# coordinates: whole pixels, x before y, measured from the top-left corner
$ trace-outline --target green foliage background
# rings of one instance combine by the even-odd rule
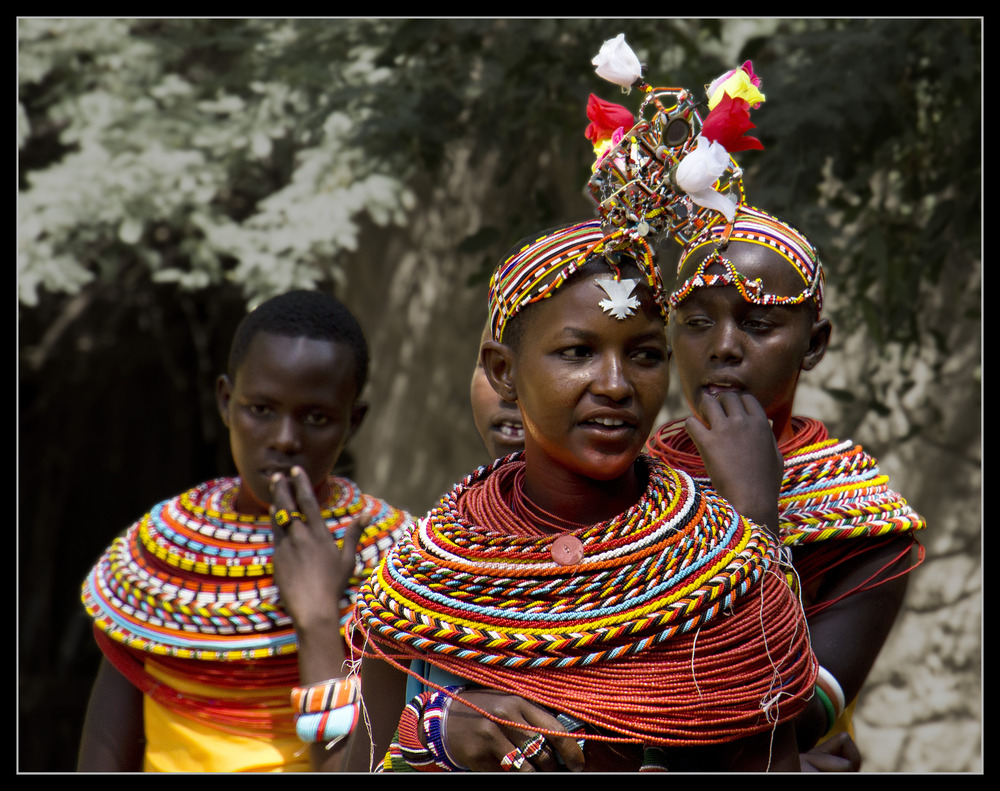
[[[638,106],[594,75],[589,63],[603,40],[624,31],[654,84],[699,87],[748,57],[763,80],[767,103],[753,115],[766,150],[740,156],[750,200],[807,228],[824,254],[835,325],[864,331],[873,371],[905,372],[918,360],[940,378],[957,351],[980,343],[981,150],[981,20],[367,19],[25,19],[19,20],[18,192],[20,765],[23,770],[68,770],[96,657],[76,597],[80,579],[110,538],[155,501],[227,469],[229,453],[212,404],[211,379],[223,366],[231,330],[249,305],[292,286],[344,290],[358,275],[359,249],[425,221],[430,184],[439,186],[457,149],[468,153],[469,176],[516,188],[516,198],[491,205],[478,226],[446,229],[456,252],[466,258],[462,288],[481,288],[485,271],[510,243],[528,232],[593,211],[581,194],[592,158],[583,134],[587,94]],[[872,374],[828,391],[860,422],[867,413],[888,413],[900,379]],[[932,403],[896,439],[945,432]],[[954,384],[977,405],[978,368]]]

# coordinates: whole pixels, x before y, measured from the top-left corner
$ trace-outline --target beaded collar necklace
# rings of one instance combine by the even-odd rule
[[[281,608],[272,575],[273,536],[269,517],[248,517],[233,510],[239,480],[224,478],[208,482],[154,507],[121,537],[115,540],[92,570],[83,585],[83,602],[98,628],[129,648],[160,655],[223,661],[250,660],[296,652],[297,644],[290,619]],[[346,616],[358,587],[409,522],[408,515],[360,492],[350,479],[330,477],[330,494],[321,512],[334,538],[341,541],[349,520],[362,512],[371,513],[372,521],[359,542],[357,565],[341,606]]]
[[[608,732],[586,735],[593,740],[669,744],[714,743],[769,729],[776,720],[794,716],[812,690],[815,667],[802,614],[781,574],[774,574],[777,548],[768,534],[737,516],[722,498],[697,488],[688,476],[649,459],[649,484],[636,506],[612,519],[573,532],[585,549],[578,564],[567,566],[552,561],[549,535],[525,534],[485,521],[504,509],[482,485],[500,468],[524,463],[515,455],[482,468],[458,484],[395,548],[358,594],[356,647],[364,655],[377,657],[404,670],[402,659],[421,658],[468,681],[520,695]],[[503,520],[518,521],[510,508]]]

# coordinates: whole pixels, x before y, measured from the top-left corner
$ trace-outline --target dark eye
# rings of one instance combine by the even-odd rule
[[[250,414],[256,417],[263,417],[268,415],[272,412],[269,406],[261,404],[248,404],[246,407]]]
[[[320,427],[327,426],[330,422],[330,417],[323,413],[316,412],[307,414],[304,422],[309,426]]]
[[[568,359],[584,359],[592,356],[592,352],[590,348],[585,346],[580,345],[565,348],[560,351],[561,356]]]
[[[711,322],[706,316],[696,314],[682,317],[681,318],[680,324],[686,327],[695,328],[700,328],[710,326]]]
[[[632,356],[633,360],[640,363],[650,365],[663,361],[665,357],[664,352],[657,348],[643,348],[635,351]]]

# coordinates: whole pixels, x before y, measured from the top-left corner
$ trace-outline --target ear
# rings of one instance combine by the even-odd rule
[[[360,426],[368,412],[368,402],[356,401],[352,408],[349,433],[348,437],[353,436]]]
[[[228,376],[224,374],[218,377],[216,384],[216,394],[217,406],[224,425],[229,429],[228,412],[228,408],[232,395],[232,384]]]
[[[487,378],[496,393],[504,400],[512,402],[517,402],[517,396],[514,373],[514,355],[510,347],[495,341],[490,340],[483,343],[480,353],[480,360]]]
[[[802,371],[810,371],[823,359],[828,347],[833,326],[828,318],[822,318],[813,323],[810,332],[810,342],[808,350],[803,358]]]

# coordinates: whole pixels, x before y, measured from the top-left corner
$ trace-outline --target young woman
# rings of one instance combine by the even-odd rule
[[[518,405],[524,428],[524,456],[493,462],[459,484],[395,549],[359,594],[353,643],[363,652],[362,689],[368,719],[355,729],[348,768],[367,770],[372,760],[390,769],[461,767],[441,738],[439,724],[448,707],[464,706],[491,717],[509,738],[512,749],[472,769],[555,768],[561,761],[573,769],[633,771],[643,766],[714,770],[799,769],[792,719],[812,692],[816,669],[796,596],[789,587],[774,535],[781,464],[766,417],[755,401],[725,392],[713,401],[701,440],[722,499],[666,465],[639,456],[667,390],[669,353],[665,335],[665,299],[649,247],[617,233],[606,237],[596,220],[549,231],[514,250],[495,272],[490,289],[491,340],[482,349],[483,370],[499,397]],[[493,714],[496,694],[521,697],[530,705],[507,708],[510,718]],[[742,446],[741,456],[717,450]]]
[[[743,204],[729,229],[719,225],[684,249],[679,266],[679,286],[671,296],[671,340],[682,390],[694,417],[663,425],[649,441],[647,451],[710,486],[706,465],[688,433],[722,392],[745,394],[759,402],[766,413],[784,459],[784,476],[779,499],[781,540],[792,549],[795,568],[800,576],[813,648],[821,664],[820,690],[796,724],[800,748],[807,749],[831,734],[850,732],[853,703],[895,620],[906,589],[908,571],[915,565],[915,531],[925,528],[925,522],[890,485],[875,460],[854,442],[831,439],[821,421],[792,414],[800,374],[817,366],[826,352],[832,327],[823,314],[824,272],[814,246],[798,229],[758,208]]]
[[[243,320],[234,336],[227,374],[218,377],[216,392],[220,416],[228,429],[238,478],[216,478],[153,507],[105,552],[84,583],[82,595],[104,657],[93,689],[81,741],[78,766],[80,771],[285,772],[340,766],[340,759],[316,724],[324,712],[294,708],[295,688],[322,681],[342,671],[345,646],[339,629],[359,585],[410,521],[407,514],[361,492],[353,481],[331,474],[344,446],[367,413],[361,397],[368,370],[368,347],[358,321],[338,300],[315,291],[293,291],[266,301]],[[324,742],[308,751],[304,742]]]

